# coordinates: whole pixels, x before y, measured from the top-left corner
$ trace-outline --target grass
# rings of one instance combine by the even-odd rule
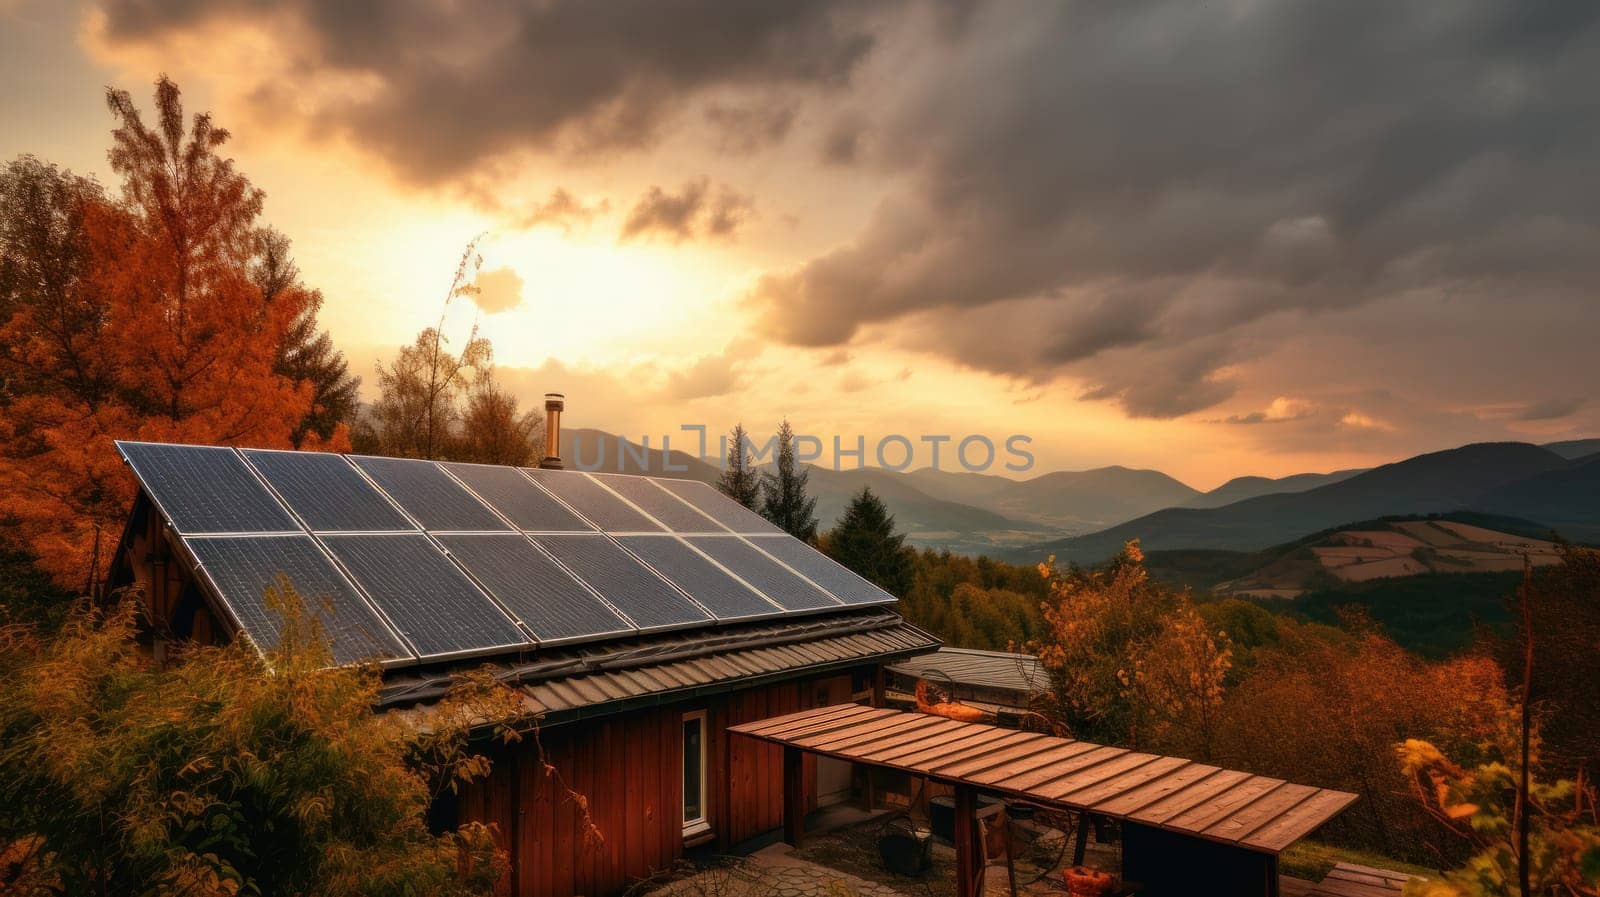
[[[1344,862],[1390,870],[1423,877],[1438,878],[1439,871],[1392,859],[1381,855],[1358,850],[1343,848],[1308,840],[1299,842],[1280,854],[1279,860],[1281,874],[1316,882],[1320,882],[1337,863]]]

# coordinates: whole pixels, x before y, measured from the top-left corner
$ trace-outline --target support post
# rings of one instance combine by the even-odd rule
[[[881,664],[874,668],[871,692],[871,706],[875,708],[882,708],[886,706],[886,670]],[[868,812],[873,812],[877,808],[876,770],[870,766],[863,766],[864,780],[864,796]]]
[[[783,819],[784,841],[791,846],[798,846],[803,830],[806,807],[804,780],[804,753],[798,748],[786,745],[783,749]]]
[[[1072,862],[1073,866],[1081,866],[1085,858],[1087,844],[1088,828],[1091,821],[1087,811],[1081,811],[1078,815],[1078,821]]]
[[[979,877],[983,871],[976,828],[976,795],[973,786],[960,784],[955,787],[954,800],[954,838],[956,854],[956,897],[977,897],[980,891]]]

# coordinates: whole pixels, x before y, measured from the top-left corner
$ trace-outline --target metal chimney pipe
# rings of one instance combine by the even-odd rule
[[[544,395],[546,423],[545,446],[546,454],[539,464],[539,468],[559,470],[565,468],[560,455],[561,414],[564,409],[564,395],[559,393],[548,393]]]

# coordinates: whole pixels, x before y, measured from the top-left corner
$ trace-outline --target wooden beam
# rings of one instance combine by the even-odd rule
[[[784,841],[791,846],[798,846],[803,831],[806,808],[804,765],[804,752],[797,747],[785,746],[783,750],[783,799]]]
[[[976,810],[976,790],[970,785],[960,784],[955,787],[954,800],[954,838],[956,853],[956,897],[978,897],[981,890],[982,859],[980,854],[975,814]]]
[[[872,688],[871,707],[882,708],[886,706],[886,682],[887,676],[885,668],[880,664],[875,668]]]

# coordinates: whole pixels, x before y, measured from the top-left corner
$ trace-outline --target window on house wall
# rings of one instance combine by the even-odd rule
[[[682,783],[683,833],[686,838],[710,831],[706,815],[706,711],[697,711],[683,716],[682,751],[683,762]]]

